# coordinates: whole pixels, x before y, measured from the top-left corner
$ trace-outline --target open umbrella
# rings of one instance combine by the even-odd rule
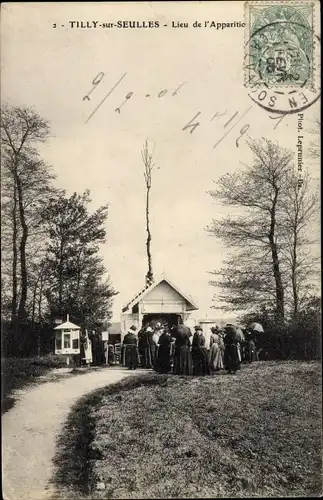
[[[250,324],[248,328],[248,329],[261,333],[265,332],[264,331],[264,330],[261,324],[259,323],[254,322]]]

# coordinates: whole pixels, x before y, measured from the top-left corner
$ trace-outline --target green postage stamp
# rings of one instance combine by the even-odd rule
[[[314,86],[314,59],[313,55],[314,47],[314,4],[309,2],[249,2],[245,3],[246,20],[245,71],[245,85],[251,87],[256,83],[263,88],[309,88]]]

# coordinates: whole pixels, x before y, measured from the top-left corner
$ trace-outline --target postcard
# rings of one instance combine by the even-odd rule
[[[320,3],[316,0],[123,2],[4,2],[1,9],[2,371],[3,496],[7,500],[41,500],[59,498],[216,498],[320,496],[322,492],[320,347],[321,343],[320,214]]]

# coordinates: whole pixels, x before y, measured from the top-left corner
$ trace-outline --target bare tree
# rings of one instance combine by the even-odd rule
[[[150,215],[149,211],[150,207],[150,198],[151,182],[152,178],[151,174],[154,167],[153,158],[151,153],[149,153],[148,141],[146,140],[143,147],[142,152],[142,157],[144,165],[144,175],[146,186],[146,230],[147,234],[146,247],[148,263],[148,271],[146,275],[146,285],[152,284],[154,280],[152,264],[151,247],[151,240],[152,240],[150,228]]]
[[[292,297],[292,315],[296,316],[303,303],[308,297],[308,292],[311,292],[310,279],[316,271],[315,260],[309,249],[313,243],[317,242],[315,238],[309,236],[309,228],[319,210],[319,198],[318,193],[311,188],[311,178],[307,171],[303,176],[302,187],[299,186],[297,174],[293,169],[286,176],[285,187],[286,185],[285,195],[282,199],[282,215],[280,225],[280,230],[284,244],[282,247],[283,254],[287,264],[287,269],[291,283]]]
[[[320,157],[320,133],[321,121],[319,116],[315,116],[311,121],[313,125],[313,127],[308,131],[314,136],[314,140],[310,142],[309,152],[309,156],[314,159],[319,159]]]
[[[249,141],[249,146],[253,154],[253,163],[241,172],[222,176],[218,181],[216,190],[210,192],[211,196],[220,200],[224,205],[239,208],[239,213],[233,217],[228,216],[221,220],[214,220],[209,232],[221,238],[230,246],[240,248],[249,248],[251,263],[253,253],[261,251],[265,255],[270,255],[271,270],[275,285],[275,309],[277,323],[284,323],[285,305],[284,286],[282,277],[281,252],[278,239],[278,226],[280,214],[280,199],[284,195],[286,174],[291,167],[292,152],[281,148],[276,144],[266,139]]]
[[[295,317],[304,303],[313,292],[314,285],[311,281],[316,269],[311,245],[317,241],[309,236],[311,225],[318,210],[318,195],[313,189],[312,182],[307,171],[303,177],[303,183],[300,188],[296,171],[292,162],[294,152],[284,149],[264,139],[259,141],[250,141],[249,146],[253,154],[253,163],[244,170],[233,175],[228,174],[218,179],[216,191],[210,191],[211,195],[221,200],[223,204],[238,210],[237,214],[228,216],[221,220],[214,220],[209,230],[210,234],[220,237],[233,251],[231,257],[224,262],[225,267],[212,273],[215,279],[210,283],[221,288],[220,303],[225,303],[224,308],[238,310],[266,309],[275,311],[276,321],[281,324],[287,314]]]

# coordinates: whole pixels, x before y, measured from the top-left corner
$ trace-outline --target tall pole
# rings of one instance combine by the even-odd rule
[[[152,155],[149,153],[147,140],[146,140],[143,147],[142,152],[142,157],[144,165],[144,175],[146,186],[146,229],[147,235],[146,246],[148,265],[148,271],[145,278],[146,282],[146,286],[151,285],[154,281],[153,270],[152,266],[151,245],[151,240],[152,240],[150,228],[149,210],[150,206],[151,175],[152,170],[154,166],[152,159]]]

